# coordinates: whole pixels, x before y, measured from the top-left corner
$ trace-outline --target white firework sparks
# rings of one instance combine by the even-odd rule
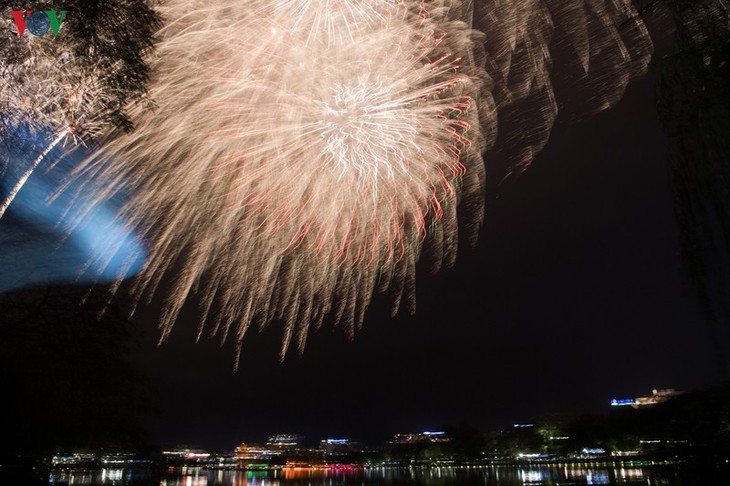
[[[387,293],[397,313],[403,301],[413,311],[416,264],[427,249],[432,270],[454,264],[459,226],[474,235],[482,220],[484,196],[483,151],[495,141],[498,110],[513,110],[521,100],[537,108],[535,119],[523,120],[524,138],[518,160],[521,164],[546,140],[557,107],[549,81],[549,40],[557,19],[600,20],[618,41],[623,38],[616,26],[633,15],[627,0],[621,6],[593,1],[590,13],[582,1],[489,2],[478,9],[480,21],[495,28],[485,36],[471,29],[472,2],[437,0],[408,2],[397,0],[255,0],[242,6],[226,1],[174,0],[160,10],[169,23],[161,32],[150,93],[156,104],[154,110],[137,109],[133,116],[137,131],[113,138],[87,163],[82,173],[102,182],[88,187],[100,202],[123,188],[135,194],[121,216],[151,241],[150,261],[132,289],[137,298],[150,298],[158,288],[165,287],[168,302],[161,320],[162,340],[168,335],[188,298],[197,292],[201,303],[200,335],[234,336],[239,346],[253,323],[263,327],[274,321],[284,322],[282,360],[293,338],[302,352],[309,329],[319,327],[326,318],[347,325],[351,334],[361,324],[374,293]],[[577,33],[572,39],[584,69],[600,58],[624,57],[619,69],[645,61],[645,51],[633,55],[625,48],[607,56],[605,40],[593,52]],[[629,74],[609,90],[622,91]]]
[[[325,2],[320,5],[258,1],[243,13],[201,2],[186,2],[188,14],[163,30],[151,93],[156,110],[136,114],[137,131],[113,140],[90,161],[85,171],[102,173],[106,186],[93,189],[100,201],[123,186],[132,188],[136,194],[123,215],[153,242],[149,266],[137,282],[137,296],[150,295],[173,265],[180,268],[174,279],[161,325],[166,336],[191,292],[202,293],[203,320],[213,321],[210,331],[225,337],[233,331],[239,343],[253,321],[263,325],[277,319],[286,321],[282,357],[295,333],[301,350],[310,325],[318,326],[329,315],[353,329],[360,325],[374,291],[390,289],[395,313],[404,297],[412,304],[415,269],[425,239],[434,243],[438,261],[451,265],[456,254],[456,209],[465,190],[478,198],[483,194],[482,142],[477,106],[480,79],[461,71],[471,48],[469,25],[449,18],[449,9],[407,11],[395,2]],[[311,25],[325,21],[331,28],[326,41],[314,43]],[[461,52],[453,49],[448,40],[458,34]],[[284,8],[295,8],[298,17],[280,16]],[[214,24],[204,13],[212,9],[219,13]],[[468,223],[478,228],[480,211]]]
[[[264,6],[258,13],[266,12],[270,7],[273,19],[288,32],[295,34],[307,44],[316,43],[335,46],[348,42],[356,41],[361,34],[388,24],[395,17],[403,17],[407,15],[406,2],[402,0],[282,0],[275,2],[264,2]]]

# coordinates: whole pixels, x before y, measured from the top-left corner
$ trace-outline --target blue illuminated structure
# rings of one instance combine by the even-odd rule
[[[620,406],[633,406],[636,400],[632,399],[614,399],[612,400],[611,401],[611,406],[615,407]]]
[[[47,152],[17,193],[0,222],[0,293],[27,286],[66,283],[109,283],[135,275],[144,268],[147,256],[142,241],[117,217],[123,201],[123,194],[102,202],[93,202],[86,185],[90,177],[73,174],[75,169],[88,155],[88,150],[77,144],[69,136],[54,146],[53,141],[57,136],[45,130],[18,123],[7,128],[0,143],[0,201],[5,200],[37,160]]]

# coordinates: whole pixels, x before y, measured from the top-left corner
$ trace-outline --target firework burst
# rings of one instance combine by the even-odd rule
[[[150,300],[157,289],[164,290],[166,304],[160,323],[165,340],[190,296],[197,293],[201,311],[199,333],[234,338],[239,347],[250,327],[283,321],[282,360],[293,341],[302,352],[309,331],[329,319],[356,332],[375,293],[388,295],[395,315],[403,305],[414,311],[416,267],[426,253],[431,271],[454,264],[459,233],[474,237],[483,217],[484,169],[482,154],[495,143],[498,115],[517,128],[505,138],[516,147],[515,165],[524,167],[546,141],[559,106],[550,81],[552,38],[562,31],[587,79],[599,79],[592,93],[600,110],[616,101],[631,77],[645,68],[651,48],[628,0],[585,2],[581,0],[490,1],[477,4],[448,0],[411,1],[391,0],[252,0],[243,7],[228,1],[173,0],[159,8],[167,22],[151,65],[154,74],[149,91],[156,108],[135,107],[131,112],[137,131],[112,134],[75,176],[89,181],[83,190],[99,203],[121,191],[134,194],[119,216],[150,242],[150,260],[131,288],[136,298]],[[80,204],[74,211],[81,222],[89,209]],[[472,20],[486,33],[473,31]]]
[[[425,243],[431,246],[435,268],[453,263],[457,242],[457,208],[466,193],[472,200],[472,207],[481,208],[483,188],[482,138],[477,106],[481,85],[472,62],[471,28],[440,5],[408,10],[400,2],[380,1],[304,3],[258,1],[243,13],[208,3],[186,2],[188,13],[162,30],[150,91],[156,110],[135,112],[136,131],[113,139],[89,161],[83,173],[105,183],[90,190],[100,202],[125,186],[135,194],[121,216],[153,242],[149,263],[133,290],[138,297],[150,296],[173,267],[176,271],[161,324],[165,338],[191,292],[202,293],[202,318],[212,334],[235,335],[239,344],[253,322],[263,326],[277,319],[285,322],[282,358],[294,336],[301,351],[310,327],[318,327],[328,315],[352,332],[360,325],[373,293],[389,291],[395,313],[404,299],[412,308],[415,267]],[[464,223],[476,230],[482,212],[477,208]],[[318,24],[327,25],[325,37],[315,36]],[[219,13],[214,24],[206,14],[212,9]]]

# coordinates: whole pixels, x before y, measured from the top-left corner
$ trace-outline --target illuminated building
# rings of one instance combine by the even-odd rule
[[[406,444],[429,443],[437,443],[450,442],[451,438],[447,437],[445,432],[439,431],[434,432],[430,431],[426,431],[418,434],[396,434],[391,442],[393,444]]]
[[[241,443],[236,449],[236,458],[241,465],[246,465],[253,463],[269,462],[282,454],[282,450],[256,444],[249,444]]]
[[[260,461],[269,460],[276,456],[281,455],[281,450],[274,449],[256,444],[250,444],[242,443],[235,449],[236,457],[239,461]]]
[[[628,406],[633,406],[634,404],[634,399],[612,399],[611,402],[611,407]]]
[[[301,446],[303,444],[305,437],[298,434],[277,434],[268,438],[266,445],[271,448],[282,450],[291,450]]]
[[[177,449],[163,450],[162,453],[167,463],[190,464],[199,464],[211,462],[211,454],[202,450],[183,448],[175,448]]]
[[[260,466],[263,464],[278,464],[282,465],[310,453],[311,452],[303,448],[304,436],[296,434],[278,434],[269,437],[265,445],[241,443],[235,450],[236,459],[241,467],[251,468],[253,466]]]
[[[136,454],[126,453],[116,453],[100,455],[93,453],[86,453],[78,452],[73,454],[63,455],[59,454],[51,457],[51,464],[56,467],[70,466],[75,467],[97,467],[147,465],[151,463],[151,460],[138,458]]]
[[[83,453],[74,453],[67,455],[57,455],[53,457],[51,461],[54,466],[71,466],[92,465],[97,463],[97,458],[95,454]]]
[[[666,401],[684,393],[671,388],[667,389],[652,389],[652,395],[643,397],[639,397],[632,399],[615,399],[611,400],[611,406],[613,407],[630,406],[636,409],[643,407],[652,406]]]
[[[351,441],[348,439],[324,439],[320,441],[319,451],[320,450],[326,455],[341,455],[356,452],[361,452],[364,448],[363,444]]]

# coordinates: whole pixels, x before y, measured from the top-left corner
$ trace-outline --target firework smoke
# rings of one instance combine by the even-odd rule
[[[151,299],[158,288],[164,288],[166,307],[161,320],[162,340],[168,335],[188,298],[197,292],[201,302],[199,337],[205,332],[241,343],[252,324],[262,327],[276,320],[284,323],[282,359],[293,339],[301,353],[309,331],[329,319],[355,333],[375,293],[388,295],[395,315],[403,304],[413,312],[416,266],[425,255],[430,271],[454,264],[459,232],[473,240],[484,214],[484,152],[496,142],[513,147],[512,166],[523,168],[546,141],[559,106],[551,84],[552,49],[569,47],[582,71],[576,83],[594,96],[596,109],[606,108],[619,98],[629,79],[645,67],[652,48],[629,0],[585,2],[581,0],[493,0],[476,4],[452,0],[254,0],[242,5],[227,1],[170,0],[158,9],[167,23],[159,33],[159,46],[151,61],[153,110],[139,106],[130,109],[135,132],[110,134],[104,146],[76,173],[76,178],[94,180],[75,193],[91,194],[98,203],[124,189],[134,196],[119,216],[151,243],[149,262],[131,290],[138,299]],[[90,207],[80,203],[73,213],[82,221]]]

